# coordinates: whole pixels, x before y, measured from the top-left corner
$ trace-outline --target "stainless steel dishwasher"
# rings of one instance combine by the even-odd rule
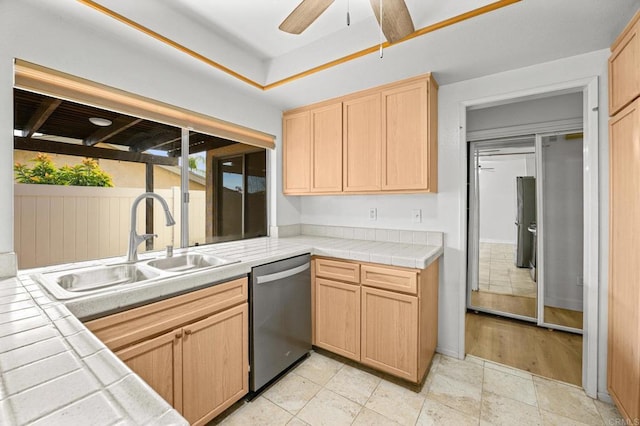
[[[250,389],[254,394],[307,354],[311,348],[311,294],[310,255],[303,255],[253,268],[251,276],[250,297],[250,362],[251,366]]]

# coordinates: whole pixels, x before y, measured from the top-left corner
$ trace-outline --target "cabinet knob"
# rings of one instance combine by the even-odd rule
[[[187,335],[191,335],[192,333],[192,331],[188,329],[186,331],[185,329],[185,334]]]
[[[182,336],[182,331],[179,332],[178,331],[175,335],[175,338],[178,339],[180,339]]]

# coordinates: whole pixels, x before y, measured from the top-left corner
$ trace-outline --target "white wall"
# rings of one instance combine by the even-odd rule
[[[466,122],[460,108],[463,102],[479,99],[488,99],[512,93],[521,94],[526,91],[579,79],[598,76],[600,80],[599,93],[599,108],[602,112],[599,117],[600,165],[600,283],[600,329],[598,338],[599,346],[599,391],[606,392],[606,300],[608,219],[607,204],[608,195],[607,74],[607,59],[610,51],[606,49],[581,55],[479,78],[441,86],[439,93],[439,149],[439,194],[391,195],[380,195],[341,197],[335,196],[301,197],[301,219],[303,223],[400,228],[444,231],[445,235],[445,247],[440,282],[438,351],[447,354],[463,356],[464,337],[459,332],[462,318],[461,292],[465,287],[465,261],[466,237],[463,233],[465,218],[465,194],[459,191],[466,174],[466,147],[461,146],[461,135],[466,134]],[[423,221],[420,225],[411,223],[409,211],[413,208],[423,208]],[[368,207],[377,207],[379,219],[373,223],[367,220]]]
[[[185,64],[186,56],[154,40],[135,33],[135,43],[129,35],[133,30],[112,20],[113,32],[101,31],[92,25],[92,19],[110,19],[97,13],[87,14],[87,7],[78,7],[74,0],[41,1],[26,0],[20,1],[0,2],[0,26],[2,33],[0,44],[0,182],[13,182],[12,160],[13,154],[13,59],[18,58],[125,90],[276,135],[276,145],[281,143],[281,110],[259,99],[259,92],[250,90],[236,90],[233,83],[228,84],[215,75],[204,65]],[[272,224],[299,223],[298,200],[283,198],[281,188],[281,176],[276,171],[281,160],[281,153],[279,149],[269,157],[270,177],[270,212]],[[0,253],[13,251],[13,185],[0,185],[0,205],[7,207],[0,209]]]
[[[516,218],[517,205],[516,182],[516,176],[527,176],[525,155],[504,157],[486,157],[480,160],[481,169],[479,176],[479,223],[479,234],[480,242],[516,244],[516,228],[514,223]]]
[[[582,93],[579,92],[528,100],[523,102],[517,102],[483,108],[471,109],[467,116],[467,132],[472,132],[521,125],[542,123],[546,122],[582,118]]]

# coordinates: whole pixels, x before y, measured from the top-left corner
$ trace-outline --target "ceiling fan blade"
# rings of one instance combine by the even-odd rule
[[[316,20],[335,0],[303,0],[287,17],[280,25],[279,29],[285,32],[293,34],[300,34]]]
[[[409,11],[404,0],[370,0],[371,6],[378,21],[387,40],[392,44],[402,39],[415,31],[414,25],[411,18]],[[380,21],[380,1],[382,1],[382,24]]]

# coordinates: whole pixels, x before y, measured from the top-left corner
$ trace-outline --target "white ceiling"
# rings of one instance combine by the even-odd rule
[[[514,4],[387,48],[383,60],[373,53],[264,92],[232,78],[211,66],[210,72],[229,84],[262,97],[283,108],[289,108],[427,72],[433,72],[441,85],[606,48],[640,6],[640,0],[523,0]],[[379,39],[378,27],[368,0],[349,0],[352,22],[350,27],[346,27],[347,0],[336,0],[323,15],[302,34],[297,36],[280,32],[277,27],[300,0],[94,0],[106,7],[140,24],[261,84],[269,84],[377,44]],[[406,0],[416,28],[421,28],[487,4],[492,0]],[[109,26],[109,31],[118,32],[122,24],[109,19],[99,21]],[[202,67],[196,60],[184,54],[184,61]],[[87,14],[98,13],[77,2],[77,7],[86,9]]]
[[[302,34],[294,35],[283,32],[278,29],[279,24],[294,10],[301,0],[159,0],[166,6],[207,28],[263,60],[271,60],[305,47],[313,43],[333,35],[338,35],[346,41],[352,32],[367,32],[369,46],[379,42],[379,29],[369,0],[337,0]],[[495,0],[459,0],[452,2],[442,1],[405,0],[416,29],[423,27],[480,7]],[[346,25],[347,8],[350,12],[351,26]]]

